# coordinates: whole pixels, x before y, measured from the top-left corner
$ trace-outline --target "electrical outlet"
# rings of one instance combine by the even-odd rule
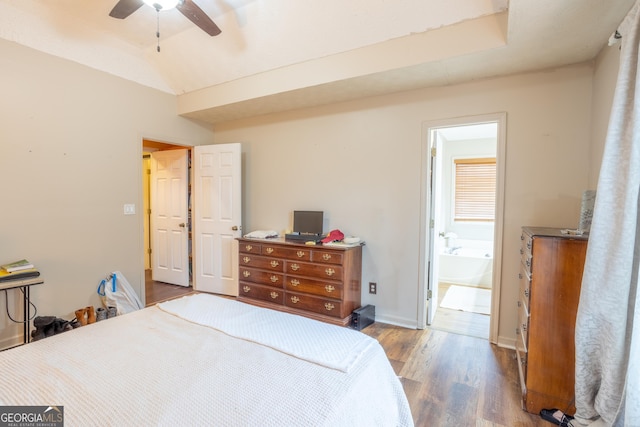
[[[372,294],[376,294],[377,292],[377,283],[373,282],[369,282],[369,293]]]

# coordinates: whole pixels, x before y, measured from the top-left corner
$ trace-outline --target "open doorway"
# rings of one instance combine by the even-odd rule
[[[145,303],[150,304],[166,297],[153,295],[149,287],[165,286],[161,283],[180,285],[168,297],[175,297],[175,293],[196,292],[208,292],[222,295],[237,296],[238,288],[238,259],[237,238],[241,236],[242,230],[241,220],[242,216],[241,143],[235,143],[192,146],[183,146],[153,141],[144,139],[143,143],[142,174],[144,192],[149,192],[142,197],[148,199],[151,212],[145,210],[144,220],[145,260],[151,248],[150,264],[152,275],[145,270]],[[188,265],[188,281],[176,282],[155,273],[164,269],[182,270]],[[151,171],[147,172],[144,156],[151,152]],[[186,164],[188,170],[185,178],[181,167]],[[151,174],[151,183],[147,185],[147,174]],[[154,182],[157,196],[154,196]],[[178,258],[187,260],[177,262]],[[188,197],[182,197],[183,191]],[[184,151],[189,151],[183,158]]]
[[[193,286],[181,286],[156,280],[153,280],[151,271],[152,265],[152,260],[153,234],[151,231],[151,217],[152,195],[150,178],[151,172],[151,153],[163,151],[190,148],[182,146],[144,139],[143,142],[142,171],[143,191],[143,201],[142,201],[144,224],[143,229],[144,251],[143,255],[145,260],[144,264],[145,292],[145,305],[147,306],[170,299],[188,294],[193,292]]]
[[[502,183],[504,156],[504,115],[489,116],[464,118],[425,125],[423,176],[423,198],[425,205],[422,217],[424,236],[421,240],[421,262],[424,266],[420,289],[426,302],[423,313],[425,325],[450,332],[494,340],[496,335],[492,325],[496,324],[499,296],[499,262],[502,222]]]

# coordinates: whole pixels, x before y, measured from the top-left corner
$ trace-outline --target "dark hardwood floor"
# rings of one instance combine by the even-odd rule
[[[395,371],[400,377],[411,408],[416,426],[444,426],[509,427],[552,426],[538,416],[524,412],[521,408],[519,379],[514,351],[498,347],[483,339],[431,329],[413,330],[380,323],[375,323],[361,331],[377,339],[383,347]]]
[[[194,293],[192,286],[186,287],[169,284],[152,280],[151,275],[151,270],[145,270],[145,306],[148,306],[182,296]]]

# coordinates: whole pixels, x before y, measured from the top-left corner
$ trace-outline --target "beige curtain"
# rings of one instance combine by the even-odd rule
[[[640,0],[638,0],[618,29],[621,40],[621,53],[620,66],[600,173],[576,323],[576,418],[571,425],[640,426],[640,304],[638,300],[638,276],[640,248],[640,93],[638,56],[640,37]]]

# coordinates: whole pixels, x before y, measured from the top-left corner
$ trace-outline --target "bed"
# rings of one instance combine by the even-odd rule
[[[11,405],[63,406],[65,426],[122,425],[309,426],[412,426],[413,422],[405,394],[382,348],[376,340],[356,331],[207,294],[195,294],[76,329],[0,353],[0,406]]]

